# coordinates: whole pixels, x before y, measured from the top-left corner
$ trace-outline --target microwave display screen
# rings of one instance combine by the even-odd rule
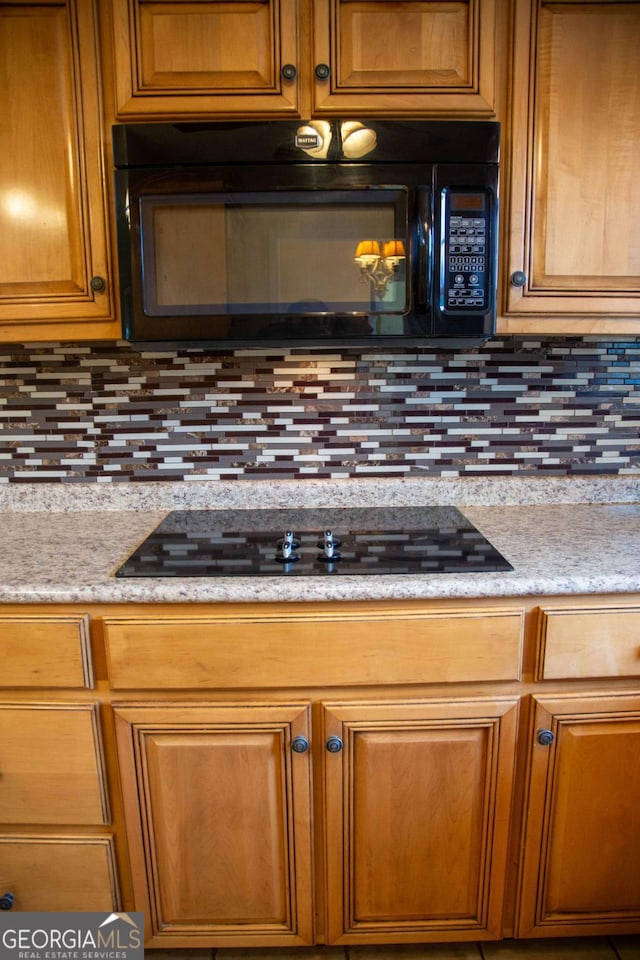
[[[485,209],[487,199],[485,194],[481,193],[454,193],[450,199],[450,209],[453,211],[480,211]]]
[[[383,187],[371,190],[321,191],[144,196],[140,201],[144,312],[150,316],[213,313],[220,315],[309,315],[340,312],[346,314],[401,314],[407,312],[407,255],[409,251],[406,190]]]

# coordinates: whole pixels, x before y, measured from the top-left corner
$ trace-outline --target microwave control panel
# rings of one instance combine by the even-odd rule
[[[489,308],[489,287],[491,276],[489,257],[489,199],[484,192],[449,192],[445,202],[443,239],[444,243],[444,282],[443,287],[445,310],[483,311]]]

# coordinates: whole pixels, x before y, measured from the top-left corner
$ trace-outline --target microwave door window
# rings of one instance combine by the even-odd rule
[[[144,313],[153,316],[213,315],[232,317],[321,317],[324,313],[383,317],[407,313],[408,238],[406,190],[383,187],[371,190],[286,192],[282,193],[145,197],[140,202],[141,220]]]

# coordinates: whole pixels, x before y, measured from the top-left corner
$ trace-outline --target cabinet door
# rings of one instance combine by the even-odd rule
[[[513,88],[513,128],[506,286],[506,319],[500,324],[503,332],[610,333],[640,333],[640,234],[637,227],[640,217],[640,106],[638,70],[640,43],[640,5],[636,2],[549,2],[534,0],[517,4]],[[523,285],[512,283],[517,270]]]
[[[312,942],[310,819],[310,763],[301,737],[308,739],[308,708],[305,704],[235,705],[123,706],[115,710],[125,809],[137,910],[143,910],[150,925],[148,946],[294,945]]]
[[[92,0],[41,3],[0,3],[0,88],[3,92],[0,131],[0,340],[93,338],[118,336],[118,331],[112,319],[98,76],[95,12]]]
[[[407,115],[421,110],[430,114],[495,116],[498,62],[497,31],[498,16],[495,0],[412,0],[313,0],[314,63],[328,66],[331,74],[325,79],[315,78],[313,108],[315,114],[368,115]]]
[[[462,940],[500,937],[501,931],[511,800],[517,703],[512,700],[326,704],[324,714],[329,943],[397,942],[423,940]]]
[[[254,115],[266,112],[297,116],[298,79],[281,75],[284,65],[299,68],[296,11],[296,0],[224,0],[113,0],[116,101],[116,113],[122,118],[203,115]]]
[[[530,781],[526,822],[518,934],[523,937],[637,932],[640,915],[640,772],[640,694],[603,697],[536,698],[531,748]]]

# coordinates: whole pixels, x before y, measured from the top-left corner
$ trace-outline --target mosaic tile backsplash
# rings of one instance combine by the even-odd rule
[[[223,354],[181,349],[172,352],[140,351],[126,344],[0,346],[0,482],[109,481],[373,477],[640,474],[640,338],[621,342],[584,338],[554,339],[504,338],[466,352],[405,349],[387,353],[350,350],[334,353],[311,350],[237,351]]]

